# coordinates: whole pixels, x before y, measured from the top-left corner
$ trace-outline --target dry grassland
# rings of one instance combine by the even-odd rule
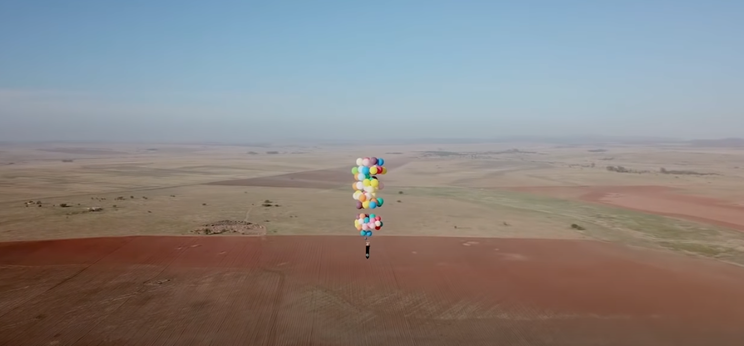
[[[744,150],[624,146],[560,148],[554,146],[516,143],[505,145],[426,145],[364,148],[332,147],[254,147],[191,145],[48,144],[3,147],[0,153],[0,241],[126,235],[188,235],[201,226],[221,220],[248,221],[265,227],[267,235],[356,234],[351,224],[356,210],[352,208],[349,166],[358,155],[385,156],[392,169],[384,178],[386,204],[379,212],[387,223],[380,235],[424,235],[566,239],[599,239],[646,247],[675,250],[744,264]],[[629,173],[608,171],[607,166],[624,167]],[[101,212],[87,212],[88,207],[103,207]]]

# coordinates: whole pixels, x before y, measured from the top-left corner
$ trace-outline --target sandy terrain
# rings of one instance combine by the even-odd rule
[[[75,344],[204,344],[213,339],[222,344],[289,344],[307,342],[323,345],[442,344],[492,345],[495,339],[507,344],[634,345],[724,344],[743,336],[734,328],[744,322],[741,294],[744,290],[744,163],[744,149],[683,147],[565,146],[523,144],[427,145],[388,147],[250,147],[207,145],[121,144],[74,145],[70,144],[5,145],[0,152],[0,241],[33,241],[0,244],[0,329],[0,345]],[[382,155],[390,165],[390,173],[382,178],[385,228],[376,234],[370,261],[362,259],[362,242],[351,224],[356,211],[352,206],[349,166],[358,155]],[[193,236],[222,223],[237,225],[222,235]],[[112,237],[37,243],[45,239]]]
[[[351,237],[140,237],[12,243],[0,244],[0,288],[0,345],[108,344],[273,345],[317,344],[322,345],[521,345],[701,345],[737,345],[744,336],[744,278],[735,267],[706,261],[628,249],[621,246],[585,241],[532,240],[479,238],[380,237],[374,241],[371,260],[363,260],[363,246]]]

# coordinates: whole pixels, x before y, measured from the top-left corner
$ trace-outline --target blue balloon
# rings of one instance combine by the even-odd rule
[[[385,159],[379,158],[378,157],[378,162],[376,163],[380,166],[383,166],[385,161],[383,160]]]
[[[375,209],[377,207],[377,203],[375,201],[371,201],[369,204],[369,208],[371,209]]]
[[[365,217],[363,221],[365,222],[363,223],[369,223],[370,220],[369,217]]]
[[[373,234],[373,232],[371,231],[366,231],[366,235],[367,237],[371,237]]]
[[[370,168],[365,166],[363,166],[362,169],[362,173],[366,175],[369,175],[370,171]]]
[[[366,231],[360,231],[360,236],[366,236]]]

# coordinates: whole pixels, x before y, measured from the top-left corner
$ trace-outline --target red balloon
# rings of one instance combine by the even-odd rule
[[[379,226],[375,226],[375,230],[380,230],[381,227]]]

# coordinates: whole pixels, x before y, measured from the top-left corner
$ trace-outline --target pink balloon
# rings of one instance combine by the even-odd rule
[[[378,188],[379,190],[383,190],[384,188],[384,183],[380,182],[378,184]]]

